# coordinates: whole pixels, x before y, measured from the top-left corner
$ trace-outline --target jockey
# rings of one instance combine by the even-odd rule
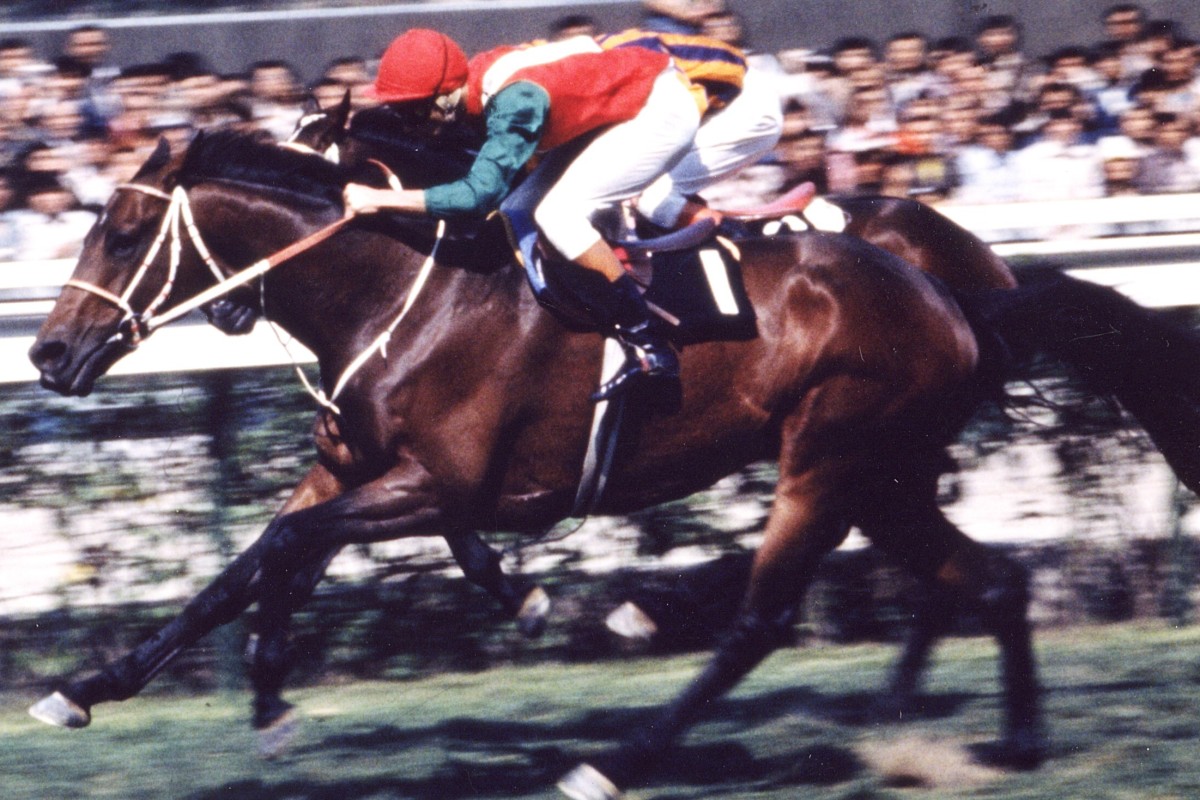
[[[640,47],[602,51],[592,38],[582,37],[518,48],[500,47],[468,60],[455,41],[433,30],[413,29],[395,39],[383,55],[374,86],[375,98],[384,103],[426,103],[432,119],[449,119],[463,110],[469,119],[482,120],[487,135],[468,174],[461,180],[422,190],[387,190],[349,183],[344,194],[347,214],[389,210],[449,217],[486,214],[497,207],[527,163],[536,156],[591,136],[538,203],[533,216],[546,240],[577,267],[572,280],[600,328],[613,331],[628,356],[626,366],[592,397],[597,400],[610,399],[635,377],[643,376],[666,382],[678,382],[679,361],[669,342],[654,324],[636,283],[590,221],[592,213],[638,196],[690,150],[701,120],[687,81],[665,53]]]
[[[682,159],[636,199],[637,212],[658,226],[669,229],[684,226],[703,216],[721,217],[691,197],[718,180],[760,159],[776,145],[782,135],[783,115],[779,96],[769,75],[748,67],[744,51],[733,45],[704,35],[632,29],[597,38],[602,49],[641,47],[666,52],[688,77],[703,120],[692,146]]]

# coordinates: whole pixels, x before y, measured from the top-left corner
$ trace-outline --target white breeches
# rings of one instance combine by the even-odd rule
[[[781,103],[772,77],[752,69],[747,71],[741,93],[727,106],[704,120],[695,138],[694,145],[669,173],[663,175],[642,194],[637,203],[639,213],[662,227],[670,228],[675,225],[684,207],[686,196],[697,193],[711,184],[743,167],[756,162],[776,145],[782,133],[783,119]]]
[[[640,195],[657,178],[670,170],[691,146],[699,126],[699,112],[693,98],[674,67],[669,67],[656,80],[649,98],[637,116],[603,131],[575,158],[537,206],[533,216],[546,239],[565,257],[573,260],[602,239],[589,219],[594,213]]]

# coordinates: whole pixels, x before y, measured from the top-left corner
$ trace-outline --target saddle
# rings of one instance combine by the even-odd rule
[[[678,345],[707,341],[755,338],[757,334],[755,314],[744,287],[737,246],[717,234],[717,223],[712,220],[703,220],[689,227],[652,239],[623,239],[609,242],[639,286],[651,310],[660,318],[669,337]],[[566,261],[541,238],[529,208],[506,204],[498,211],[513,250],[524,269],[531,288],[538,302],[573,330],[592,330],[594,325],[571,287],[554,265]]]

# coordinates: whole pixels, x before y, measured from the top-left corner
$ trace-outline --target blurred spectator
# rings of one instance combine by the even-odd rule
[[[957,183],[955,163],[944,132],[944,121],[935,116],[915,111],[911,109],[902,115],[891,152],[900,158],[891,160],[887,166],[894,169],[890,175],[885,174],[884,181],[890,183],[892,194],[896,193],[902,179],[907,185],[906,193],[931,201],[945,198],[953,186]]]
[[[922,200],[930,202],[938,198],[927,192],[922,192],[919,184],[915,162],[909,157],[891,151],[883,156],[879,183],[876,192],[881,195],[904,198],[923,194]]]
[[[1019,151],[1018,164],[1020,200],[1059,200],[1098,197],[1103,195],[1103,174],[1096,145],[1088,142],[1080,118],[1069,110],[1055,110],[1044,123],[1040,132],[1040,138]]]
[[[1146,22],[1146,13],[1143,7],[1135,3],[1120,3],[1106,8],[1102,14],[1102,23],[1106,40],[1120,45],[1137,43],[1141,40]]]
[[[1140,5],[1131,3],[1122,3],[1108,7],[1101,15],[1106,44],[1116,49],[1121,60],[1123,81],[1131,85],[1143,72],[1152,66],[1152,62],[1142,48],[1142,42],[1146,21],[1146,12]]]
[[[835,129],[842,109],[834,99],[835,91],[831,91],[830,86],[835,77],[832,59],[828,56],[800,48],[781,52],[778,57],[785,74],[780,79],[781,100],[785,108],[793,102],[803,106],[810,126],[823,131]]]
[[[78,255],[84,238],[96,220],[96,215],[79,207],[77,199],[63,183],[59,174],[51,172],[28,172],[25,177],[22,188],[26,199],[26,208],[17,212],[20,231],[16,259],[31,261],[70,258]]]
[[[788,191],[805,182],[812,182],[821,194],[829,192],[829,183],[826,171],[826,160],[825,137],[821,132],[809,129],[795,130],[789,133],[785,127],[785,133],[777,148],[778,160],[782,180],[778,190],[782,193]]]
[[[24,114],[24,106],[30,97],[35,83],[41,80],[52,70],[51,66],[37,59],[32,46],[27,40],[16,38],[8,38],[0,41],[0,101],[8,101],[16,111],[14,119],[19,119]]]
[[[325,109],[335,108],[342,100],[349,88],[339,81],[329,78],[323,78],[310,88],[310,93],[320,108]]]
[[[1193,134],[1195,124],[1186,115],[1170,112],[1159,112],[1155,117],[1154,147],[1142,160],[1135,182],[1139,191],[1145,193],[1171,193],[1200,191],[1200,171],[1197,164],[1189,159],[1184,147]]]
[[[9,170],[0,170],[0,262],[15,259],[19,246],[20,229],[17,209],[22,205],[15,185]]]
[[[84,92],[88,108],[97,115],[99,121],[106,121],[117,112],[117,101],[110,88],[111,81],[118,76],[120,70],[108,61],[111,50],[111,45],[108,32],[99,25],[89,24],[74,28],[69,32],[63,48],[63,55],[85,66],[87,74]]]
[[[658,32],[677,33],[699,33],[704,19],[708,16],[726,11],[726,3],[722,0],[642,0],[642,16],[641,27]]]
[[[1174,40],[1159,56],[1154,68],[1161,73],[1163,80],[1163,91],[1156,108],[1162,111],[1173,112],[1190,116],[1200,112],[1200,87],[1198,83],[1196,57],[1196,43],[1189,39],[1180,38]]]
[[[1099,79],[1099,85],[1093,95],[1098,112],[1098,128],[1105,134],[1114,133],[1119,126],[1119,117],[1135,103],[1130,95],[1131,81],[1126,81],[1119,50],[1113,43],[1105,42],[1092,49],[1090,60],[1090,66]]]
[[[889,147],[894,142],[897,125],[886,88],[880,85],[867,85],[854,90],[848,102],[842,126],[831,134],[828,144],[832,150],[844,152],[859,152],[867,150]]]
[[[959,150],[956,155],[956,171],[959,182],[952,194],[954,200],[966,203],[999,203],[1016,201],[1020,195],[1020,175],[1010,117],[1004,114],[996,114],[980,119],[972,142]]]
[[[929,59],[931,65],[937,76],[937,84],[936,93],[943,96],[949,93],[950,87],[958,78],[958,73],[963,69],[979,63],[974,48],[968,40],[960,37],[950,37],[938,40],[931,45]]]
[[[1100,140],[1097,144],[1104,176],[1105,195],[1110,197],[1134,195],[1140,193],[1135,181],[1140,169],[1140,165],[1144,154],[1142,149],[1125,136],[1112,136]],[[1127,232],[1116,230],[1107,233]]]
[[[1142,105],[1134,105],[1121,115],[1119,122],[1119,132],[1117,136],[1125,138],[1144,154],[1148,152],[1154,146],[1155,128],[1157,123],[1155,117],[1156,113],[1152,108]]]
[[[73,193],[83,208],[96,211],[102,209],[115,189],[118,182],[107,171],[108,164],[113,148],[112,140],[107,136],[95,135],[86,138],[79,142],[75,155],[62,173],[62,181]]]
[[[1168,19],[1154,19],[1145,23],[1142,36],[1139,45],[1140,52],[1150,60],[1152,66],[1160,62],[1162,56],[1182,35],[1181,27],[1178,22]]]
[[[1030,90],[1031,67],[1021,49],[1021,27],[1014,17],[1006,15],[993,15],[984,19],[976,29],[974,42],[979,63],[986,71],[989,89],[1002,99],[988,103],[990,110],[998,110],[1014,102],[1023,102],[1028,99]]]
[[[1099,75],[1091,68],[1088,50],[1079,46],[1071,45],[1058,48],[1046,58],[1046,71],[1043,78],[1045,84],[1059,83],[1072,85],[1085,95],[1099,89],[1103,82]]]
[[[325,69],[319,82],[333,81],[350,90],[352,108],[357,109],[372,105],[376,101],[366,96],[366,91],[373,81],[364,58],[356,56],[344,56],[334,60]],[[331,95],[333,90],[326,90]],[[342,95],[338,94],[339,103]]]
[[[935,81],[935,77],[928,63],[928,39],[921,33],[911,31],[894,35],[887,40],[884,49],[884,63],[886,80],[893,105],[898,108],[933,88]]]
[[[119,104],[119,110],[109,123],[109,131],[117,146],[135,146],[148,135],[160,110],[166,105],[165,98],[169,82],[169,70],[165,64],[145,64],[126,67],[113,82],[112,87]]]
[[[1166,79],[1161,70],[1152,68],[1145,71],[1130,88],[1130,97],[1134,104],[1144,106],[1155,111],[1163,111],[1162,105],[1168,91]]]
[[[549,28],[547,37],[551,42],[580,36],[594,37],[600,33],[599,27],[595,18],[586,14],[569,14],[558,18],[552,22]]]
[[[276,140],[283,141],[290,135],[302,110],[303,94],[294,68],[283,60],[268,60],[255,63],[250,69],[250,107],[253,120],[256,126],[269,132]]]
[[[41,126],[47,114],[63,114],[70,113],[74,116],[76,130],[64,138],[72,138],[78,135],[106,132],[109,120],[88,93],[88,79],[89,69],[87,65],[69,56],[61,56],[55,61],[53,70],[39,82],[39,89],[29,99],[24,111],[24,118],[34,120],[35,126]],[[61,135],[67,133],[61,129],[57,132]]]
[[[836,118],[839,125],[844,122],[856,82],[861,86],[861,80],[853,80],[855,73],[863,74],[863,70],[869,71],[879,67],[875,43],[866,37],[846,37],[836,42],[831,52],[832,66],[831,72],[823,84],[823,90],[835,109]]]
[[[1042,131],[1047,121],[1056,116],[1067,114],[1075,117],[1084,133],[1089,133],[1094,130],[1098,115],[1096,108],[1079,87],[1071,83],[1059,82],[1048,82],[1043,84],[1037,92],[1033,107],[1022,122],[1018,123],[1016,130],[1021,135],[1034,137]]]

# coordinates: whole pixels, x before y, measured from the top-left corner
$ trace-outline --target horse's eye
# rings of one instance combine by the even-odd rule
[[[107,234],[105,241],[105,247],[110,256],[117,258],[126,258],[133,255],[138,245],[139,237],[132,233],[111,229]]]

